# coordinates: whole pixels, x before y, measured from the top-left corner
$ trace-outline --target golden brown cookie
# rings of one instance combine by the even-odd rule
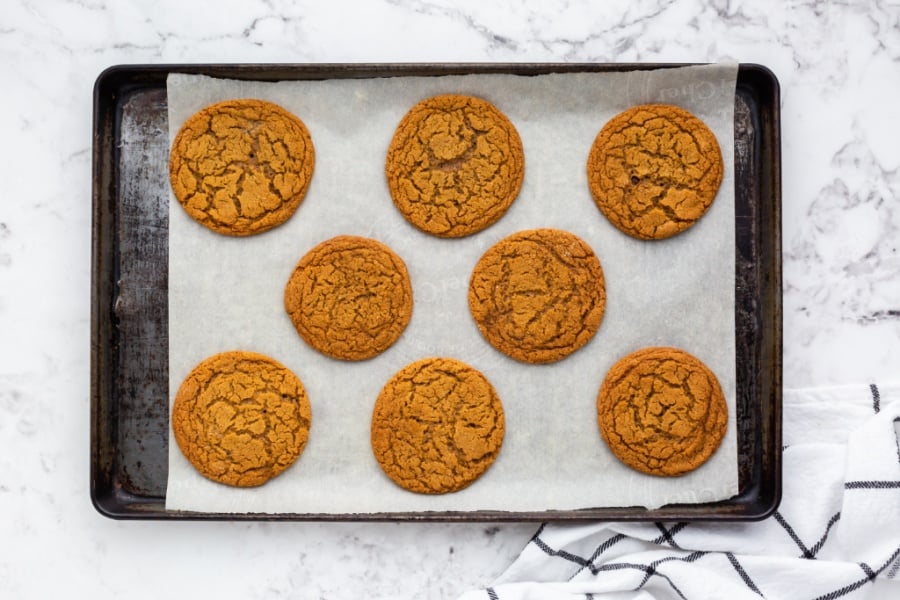
[[[592,146],[587,165],[587,172],[590,190],[598,207],[613,225],[628,235],[645,240],[668,238],[688,228],[703,216],[714,200],[723,178],[723,160],[715,135],[702,121],[687,111],[673,105],[651,104],[633,107],[613,117],[600,131]]]
[[[290,370],[267,356],[245,351],[230,351],[209,357],[194,368],[178,389],[172,411],[172,426],[175,438],[183,454],[201,474],[214,481],[234,486],[249,487],[261,485],[286,469],[300,456],[308,439],[311,417],[311,408],[302,383]]]
[[[468,298],[470,311],[482,334],[492,346],[512,358],[529,363],[546,363],[558,361],[582,347],[594,336],[602,321],[606,298],[604,277],[600,262],[588,244],[569,232],[553,229],[524,230],[501,240],[487,251],[475,266],[470,280]]]
[[[503,407],[492,385],[479,371],[460,361],[447,358],[426,358],[407,365],[387,382],[376,401],[371,422],[371,442],[374,455],[384,471],[397,485],[414,492],[429,494],[440,494],[458,491],[470,485],[490,467],[500,451],[505,431]]]
[[[719,446],[726,432],[728,411],[723,393],[714,373],[697,358],[679,349],[663,347],[650,347],[632,353],[619,360],[606,374],[597,399],[598,424],[603,438],[612,451],[622,462],[639,471],[653,475],[676,476],[696,469],[710,458]]]
[[[409,276],[403,260],[389,248],[376,240],[352,236],[338,236],[316,246],[298,262],[285,288],[284,299],[285,308],[301,337],[316,350],[334,358],[348,360],[364,360],[378,355],[389,347],[399,338],[411,318],[413,302]]]
[[[390,144],[386,161],[386,174],[390,193],[397,208],[411,224],[423,231],[439,237],[454,238],[469,235],[488,227],[502,217],[519,193],[524,175],[524,156],[520,138],[514,126],[494,105],[482,99],[463,95],[439,95],[419,102],[403,117]]]
[[[212,230],[225,235],[245,236],[264,232],[286,221],[296,210],[306,193],[314,168],[314,149],[307,129],[300,119],[277,105],[262,100],[242,99],[220,102],[206,107],[187,119],[174,140],[170,155],[170,180],[175,196],[191,217]]]

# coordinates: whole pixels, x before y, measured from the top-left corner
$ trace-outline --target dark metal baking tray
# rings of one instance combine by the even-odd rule
[[[91,320],[91,498],[99,513],[114,518],[149,519],[379,520],[411,521],[752,520],[766,517],[776,509],[781,497],[781,392],[782,372],[780,94],[776,77],[765,67],[749,64],[739,66],[735,98],[736,341],[739,495],[716,503],[671,505],[652,510],[634,507],[535,512],[503,512],[499,511],[353,514],[231,514],[178,512],[165,510],[168,454],[168,328],[167,316],[168,208],[167,154],[168,142],[166,76],[172,72],[201,74],[225,78],[272,81],[280,80],[425,76],[478,73],[533,75],[550,73],[601,72],[671,68],[676,64],[432,64],[199,65],[125,65],[107,68],[95,82],[93,113],[93,202]]]

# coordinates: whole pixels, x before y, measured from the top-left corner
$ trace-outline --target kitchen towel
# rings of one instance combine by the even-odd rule
[[[542,524],[519,556],[490,588],[465,593],[460,600],[666,599],[693,600],[702,598],[830,600],[867,597],[876,579],[894,580],[883,585],[900,590],[900,386],[863,386],[784,391],[783,403],[783,494],[780,506],[767,520],[750,523],[619,523],[609,522],[578,525]]]

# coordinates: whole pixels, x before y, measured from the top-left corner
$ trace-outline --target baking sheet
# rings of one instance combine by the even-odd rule
[[[167,509],[219,512],[355,513],[480,510],[529,511],[716,501],[737,494],[736,434],[733,417],[721,448],[706,466],[677,480],[640,475],[621,465],[603,444],[594,421],[594,399],[607,368],[623,354],[647,345],[676,345],[696,354],[719,375],[732,417],[735,411],[733,121],[736,64],[622,73],[572,73],[535,76],[473,75],[459,77],[360,79],[269,83],[229,81],[170,74],[168,88],[170,137],[187,116],[211,102],[236,97],[261,97],[281,104],[305,120],[316,146],[317,167],[306,199],[290,222],[270,232],[249,238],[220,237],[192,221],[170,197],[169,266],[169,401],[190,369],[208,355],[235,347],[262,352],[284,363],[302,378],[313,406],[313,427],[306,451],[292,468],[260,489],[238,490],[210,482],[195,472],[174,444],[170,444]],[[440,240],[414,230],[393,208],[383,176],[383,158],[395,126],[410,106],[426,96],[446,92],[472,93],[494,102],[517,126],[525,147],[526,175],[521,194],[504,218],[487,230],[463,240]],[[484,342],[467,312],[466,289],[470,270],[487,247],[515,230],[546,226],[567,229],[589,242],[603,263],[608,291],[607,312],[598,334],[584,349],[554,365],[529,366],[507,359]],[[431,354],[457,357],[480,369],[496,387],[506,410],[507,432],[503,450],[492,468],[477,483],[454,495],[420,496],[395,487],[381,472],[369,449],[369,418],[376,395],[388,378],[405,364]],[[584,165],[593,137],[609,117],[633,104],[650,101],[674,102],[699,115],[717,134],[726,168],[720,193],[707,215],[685,234],[660,242],[635,241],[614,229],[596,209],[588,192]],[[409,327],[396,345],[371,361],[348,363],[331,360],[308,348],[296,334],[282,307],[283,287],[296,261],[316,243],[342,233],[371,236],[388,244],[405,259],[413,282],[415,307]]]

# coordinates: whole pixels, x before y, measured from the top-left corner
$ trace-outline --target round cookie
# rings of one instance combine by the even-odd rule
[[[470,485],[488,469],[500,451],[505,431],[503,407],[492,385],[479,371],[460,361],[447,358],[426,358],[407,365],[392,377],[383,388],[375,403],[371,424],[371,441],[373,452],[383,471],[398,485],[410,491],[427,494],[440,494],[458,491]]]
[[[308,252],[297,264],[287,283],[284,294],[285,308],[298,333],[311,347],[330,357],[346,360],[363,360],[376,356],[392,345],[402,334],[412,315],[412,289],[407,270],[403,260],[389,248],[376,240],[353,236],[339,236],[321,243]]]
[[[719,446],[726,432],[728,411],[723,393],[714,373],[696,357],[676,348],[650,347],[632,353],[619,360],[607,373],[597,398],[598,425],[603,438],[616,457],[634,469],[651,475],[677,476],[698,468],[712,456]]]
[[[385,169],[390,193],[397,208],[410,223],[426,233],[445,238],[463,237],[485,229],[502,217],[519,193],[524,175],[524,153],[519,135],[512,123],[492,104],[482,99],[463,95],[439,95],[422,101],[413,106],[399,123],[388,150]]]
[[[684,109],[672,105],[650,104],[633,107],[615,116],[601,129],[592,146],[587,163],[587,174],[591,193],[598,207],[613,225],[628,235],[645,240],[668,238],[688,228],[703,216],[714,200],[723,178],[723,159],[715,135],[702,121]]]
[[[301,120],[278,105],[257,99],[241,99],[221,102],[205,107],[187,119],[176,136],[171,149],[169,165],[171,185],[177,199],[192,218],[212,230],[225,235],[245,236],[264,232],[286,221],[296,210],[305,195],[313,173],[315,159],[313,145],[307,129]]]
[[[594,335],[602,322],[606,297],[604,275],[598,259],[588,244],[569,232],[553,229],[524,230],[503,239],[489,249],[476,264],[471,276],[468,295],[470,312],[482,334],[491,345],[511,358],[528,363],[548,363],[558,361],[584,346]]]
[[[172,426],[176,442],[184,455],[199,472],[213,481],[239,487],[259,486],[281,473],[300,456],[307,441],[311,420],[311,407],[302,383],[291,371],[276,361],[263,355],[242,351],[230,351],[209,357],[194,368],[178,389],[172,411]]]

